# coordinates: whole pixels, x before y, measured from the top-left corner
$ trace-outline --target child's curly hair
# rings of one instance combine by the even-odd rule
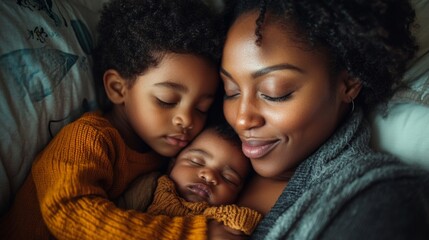
[[[221,55],[224,32],[220,17],[200,0],[112,0],[103,7],[98,25],[98,42],[94,54],[94,78],[98,85],[100,107],[104,110],[109,109],[111,104],[106,98],[102,81],[104,72],[109,69],[114,69],[132,84],[136,77],[152,67],[156,67],[167,53],[192,54],[203,57],[217,66]]]
[[[414,38],[411,33],[415,16],[415,13],[408,0],[391,1],[387,0],[307,0],[239,0],[231,16],[232,21],[243,13],[251,11],[259,11],[259,16],[255,24],[256,44],[260,44],[263,37],[263,27],[265,16],[269,15],[271,19],[287,29],[295,31],[297,41],[301,41],[315,50],[322,48],[327,49],[332,60],[332,73],[345,69],[353,76],[361,80],[363,87],[358,99],[361,104],[372,105],[387,99],[393,93],[393,87],[399,85],[408,63],[413,57],[418,48]]]

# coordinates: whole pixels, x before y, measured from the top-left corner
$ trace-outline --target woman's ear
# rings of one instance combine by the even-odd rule
[[[119,73],[115,70],[109,69],[104,73],[103,77],[104,89],[105,87],[106,94],[110,101],[114,104],[122,104],[124,100],[125,92],[127,88],[127,84],[126,80],[121,77]]]
[[[350,74],[345,70],[340,73],[340,85],[341,85],[340,89],[341,93],[341,97],[344,102],[349,103],[353,101],[358,95],[359,94],[362,87],[362,83],[359,78],[350,76]]]

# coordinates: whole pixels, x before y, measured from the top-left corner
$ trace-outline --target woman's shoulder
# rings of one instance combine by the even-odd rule
[[[350,201],[341,208],[322,234],[322,239],[334,239],[340,237],[344,239],[426,239],[429,235],[429,224],[428,220],[429,214],[429,189],[428,176],[420,175],[416,175],[416,177],[400,178],[394,178],[385,180],[372,185],[354,196]]]
[[[300,181],[296,180],[305,177],[301,172],[299,177],[292,178],[287,187],[277,202],[275,207],[278,211],[272,211],[269,217],[277,222],[274,226],[265,224],[271,237],[285,234],[302,237],[310,238],[337,239],[360,239],[367,238],[388,239],[391,235],[395,239],[402,234],[418,237],[429,233],[429,207],[429,172],[402,164],[390,156],[376,153],[353,158],[353,163],[336,164],[330,165],[314,174],[310,170],[306,176],[313,176]]]

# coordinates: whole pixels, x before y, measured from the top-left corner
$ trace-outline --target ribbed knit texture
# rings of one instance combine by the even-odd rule
[[[0,223],[0,239],[48,239],[50,235],[49,231],[58,239],[189,239],[205,239],[207,227],[205,216],[178,217],[156,216],[131,210],[123,210],[115,206],[112,201],[119,197],[124,191],[130,182],[139,175],[159,170],[166,166],[168,161],[153,153],[142,154],[132,150],[126,146],[118,131],[104,118],[98,113],[87,113],[79,119],[63,128],[34,162],[31,173],[17,195],[14,204],[9,212],[2,219]]]
[[[178,196],[174,183],[168,176],[164,175],[158,179],[158,185],[156,189],[153,202],[148,209],[148,213],[156,215],[162,214],[173,217],[176,216],[186,216],[203,214],[205,216],[209,219],[215,219],[215,220],[223,223],[223,224],[236,230],[243,231],[245,234],[250,235],[262,217],[261,214],[254,210],[244,207],[240,207],[236,205],[215,206],[211,206],[206,202],[189,202]]]
[[[388,182],[395,179],[416,179],[428,181],[428,172],[402,164],[392,156],[373,152],[369,147],[370,134],[368,125],[363,118],[363,113],[359,108],[351,115],[327,142],[298,166],[292,178],[272,209],[261,222],[251,239],[304,239],[308,240],[321,238],[321,236],[333,221],[337,213],[346,205],[364,191],[381,182]],[[341,240],[341,234],[337,237]],[[426,197],[421,195],[422,200]]]

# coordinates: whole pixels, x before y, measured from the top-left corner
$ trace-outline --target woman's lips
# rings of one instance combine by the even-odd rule
[[[264,156],[270,152],[278,143],[280,141],[276,140],[267,141],[255,140],[243,140],[242,143],[242,150],[245,155],[249,158],[254,159],[260,158]]]

